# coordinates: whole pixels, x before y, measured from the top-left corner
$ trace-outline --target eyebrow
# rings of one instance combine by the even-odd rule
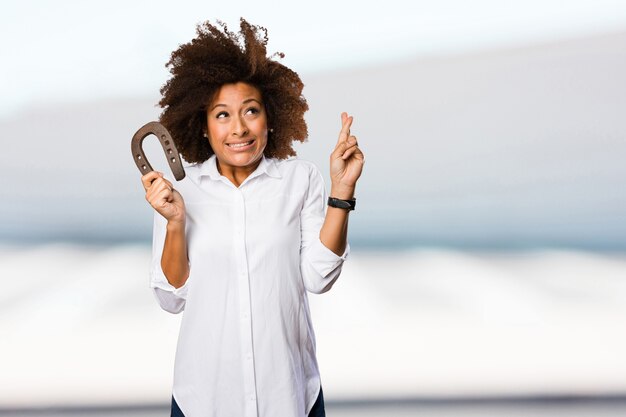
[[[248,102],[255,101],[260,105],[262,105],[262,103],[258,100],[254,98],[248,98],[241,103],[243,104],[247,104]],[[219,103],[219,104],[214,105],[209,111],[211,111],[220,106],[225,107],[227,107],[227,105]]]

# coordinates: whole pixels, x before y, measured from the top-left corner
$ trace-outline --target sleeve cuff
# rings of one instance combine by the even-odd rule
[[[181,287],[177,288],[170,284],[162,271],[160,265],[156,265],[151,272],[150,281],[150,288],[157,288],[170,293],[180,298],[186,299],[188,290],[189,277]]]
[[[340,257],[324,245],[319,238],[314,240],[308,249],[306,255],[310,263],[313,267],[322,277],[326,277],[328,275],[338,267],[347,259],[350,252],[350,246],[348,242],[343,254]]]

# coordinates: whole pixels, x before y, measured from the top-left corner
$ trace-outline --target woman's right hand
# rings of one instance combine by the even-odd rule
[[[146,194],[145,198],[155,210],[159,213],[170,223],[176,223],[184,225],[185,221],[185,210],[183,198],[179,192],[174,189],[172,183],[163,177],[162,173],[156,171],[152,171],[141,177]]]

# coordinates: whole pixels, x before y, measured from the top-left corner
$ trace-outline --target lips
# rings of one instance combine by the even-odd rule
[[[246,145],[251,143],[255,140],[250,140],[246,142],[230,143],[226,144],[229,146],[231,146],[238,147],[236,146]]]
[[[236,142],[231,143],[227,143],[226,146],[230,149],[236,151],[240,151],[249,149],[253,144],[255,140],[253,140],[255,139],[247,141],[234,143]]]

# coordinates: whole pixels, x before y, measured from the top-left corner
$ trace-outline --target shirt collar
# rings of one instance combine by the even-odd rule
[[[274,178],[282,178],[278,168],[273,158],[267,158],[262,154],[262,158],[256,169],[246,180],[247,181],[255,177],[265,174]],[[199,166],[199,173],[198,177],[206,176],[210,177],[210,179],[219,181],[222,176],[217,169],[217,159],[215,154]]]

